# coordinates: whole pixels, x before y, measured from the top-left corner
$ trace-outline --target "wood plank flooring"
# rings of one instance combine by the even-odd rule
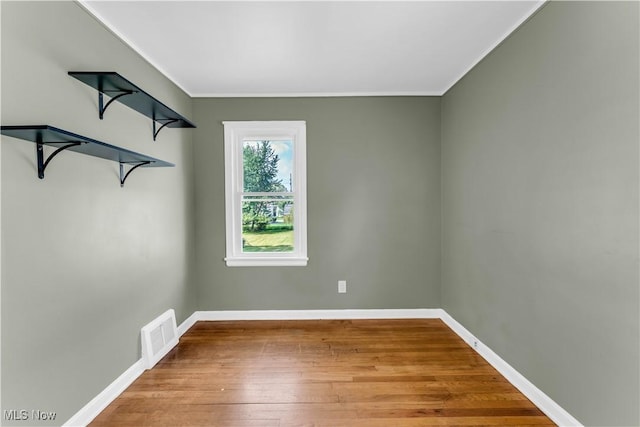
[[[260,427],[324,426],[329,427],[361,426],[366,427],[461,426],[528,426],[555,425],[546,416],[441,321],[437,319],[415,320],[366,320],[198,322],[180,339],[180,343],[151,370],[147,371],[91,423],[91,427],[191,426]]]

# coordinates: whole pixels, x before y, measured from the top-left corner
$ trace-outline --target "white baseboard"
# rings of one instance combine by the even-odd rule
[[[142,358],[137,361],[93,399],[88,403],[66,422],[61,427],[85,427],[94,419],[130,385],[146,370],[146,363]],[[197,322],[197,312],[195,312],[177,327],[177,332],[179,338],[192,326]]]
[[[198,313],[200,313],[196,311],[190,316],[186,319],[177,327],[178,337],[180,337],[199,320],[198,317]]]
[[[517,388],[554,422],[561,426],[582,426],[582,424],[474,336],[443,309],[347,309],[343,310],[257,310],[235,311],[196,311],[177,327],[179,338],[198,321],[261,320],[323,320],[346,319],[408,319],[412,318],[429,319],[440,319]],[[88,424],[116,398],[138,377],[145,371],[144,362],[140,359],[63,425],[63,427],[83,427]]]
[[[554,422],[560,426],[582,426],[582,424],[521,374],[487,346],[485,345],[446,312],[442,309],[442,315],[441,320],[466,342],[471,347],[477,351],[481,356],[531,401]]]
[[[129,368],[88,403],[66,422],[63,425],[63,427],[83,427],[87,425],[98,415],[134,381],[143,373],[145,369],[144,360],[140,359]]]
[[[439,318],[441,314],[441,309],[340,309],[336,310],[258,310],[236,311],[200,311],[195,313],[198,321],[254,320],[324,320],[347,319],[396,319],[419,318]]]

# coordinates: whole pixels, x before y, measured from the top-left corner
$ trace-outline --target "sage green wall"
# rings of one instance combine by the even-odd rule
[[[2,136],[2,409],[57,411],[56,425],[67,420],[140,358],[139,328],[170,307],[177,308],[178,323],[195,311],[195,291],[190,277],[193,261],[193,227],[192,130],[164,129],[153,143],[150,120],[121,104],[111,104],[102,121],[97,118],[97,92],[66,74],[70,70],[117,71],[189,118],[191,114],[191,99],[98,23],[75,2],[1,2],[2,125],[47,124],[176,163],[176,168],[137,169],[128,179],[124,188],[119,188],[118,164],[70,152],[59,154],[48,167],[44,181],[36,177],[35,144]],[[29,419],[16,425],[46,425]]]
[[[419,308],[440,306],[439,288],[440,240],[440,130],[440,99],[433,97],[372,97],[364,98],[194,99],[194,117],[199,126],[195,133],[196,242],[199,310]],[[223,131],[222,120],[307,120],[308,240],[309,265],[305,267],[267,268],[225,266],[225,225]],[[347,294],[337,294],[338,279],[347,279]]]
[[[443,205],[442,298],[443,308],[576,418],[588,425],[640,425],[639,408],[639,179],[639,4],[635,2],[551,2],[469,73],[442,99],[442,181]]]

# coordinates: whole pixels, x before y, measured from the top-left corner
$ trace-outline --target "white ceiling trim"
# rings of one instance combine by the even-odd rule
[[[73,0],[81,7],[97,20],[102,26],[113,34],[139,55],[147,62],[156,69],[189,96],[193,98],[196,97],[186,89],[184,86],[180,84],[176,78],[175,78],[161,66],[155,62],[140,48],[116,29],[106,24],[107,20],[84,0]],[[116,70],[101,70],[104,71],[118,71]]]
[[[459,81],[482,61],[486,57],[499,46],[524,24],[534,16],[541,8],[547,4],[551,0],[542,0],[541,2],[533,6],[524,18],[523,18],[517,22],[502,35],[494,44],[490,46],[473,62],[471,66],[448,84],[446,89],[439,95],[442,96],[447,92]]]
[[[402,96],[409,97],[432,96],[440,96],[444,93],[436,92],[399,92],[338,92],[334,93],[326,92],[319,92],[299,93],[295,92],[287,93],[213,93],[190,95],[193,98],[273,98],[271,97],[284,98],[313,97],[381,97]]]

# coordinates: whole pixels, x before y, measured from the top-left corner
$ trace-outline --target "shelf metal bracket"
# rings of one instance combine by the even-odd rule
[[[161,129],[162,130],[166,126],[179,121],[179,119],[157,119],[153,119],[153,140],[155,141],[157,136]],[[166,121],[156,130],[156,122],[161,122],[161,120],[162,120]]]
[[[102,121],[104,113],[109,105],[114,101],[119,98],[126,95],[130,95],[138,91],[124,90],[104,90],[104,92],[113,92],[118,94],[110,98],[110,100],[104,105],[103,93],[101,90],[99,93],[99,117]]]
[[[152,163],[151,161],[143,161],[130,168],[126,174],[124,172],[124,163],[120,162],[120,181],[121,187],[124,187],[124,184],[127,178],[136,168]]]
[[[61,152],[69,148],[83,144],[87,142],[74,142],[61,147],[56,150],[50,155],[47,158],[44,162],[44,150],[42,141],[37,141],[37,156],[38,176],[40,179],[44,179],[44,173],[47,166],[53,158]]]

